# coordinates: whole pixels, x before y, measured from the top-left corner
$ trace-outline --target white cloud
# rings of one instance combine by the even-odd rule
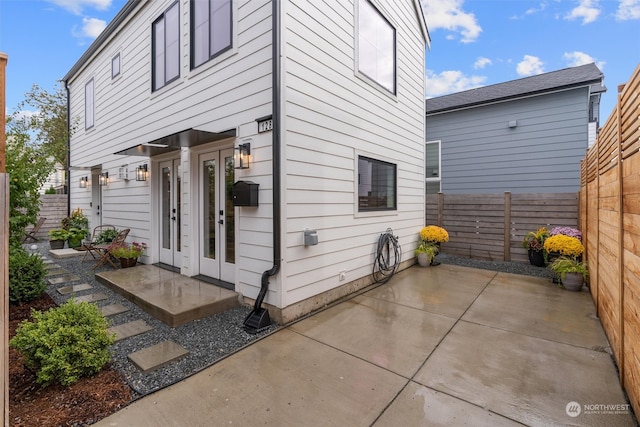
[[[462,9],[463,0],[421,0],[429,30],[434,31],[438,29],[444,29],[454,32],[460,32],[462,43],[467,43],[474,42],[479,36],[482,30],[474,14],[466,12]]]
[[[488,58],[482,57],[478,57],[474,64],[473,65],[474,69],[482,69],[486,67],[487,65],[491,65],[492,61]]]
[[[524,77],[543,73],[544,69],[543,62],[537,57],[530,55],[524,55],[523,60],[517,64],[516,70],[519,76]]]
[[[573,9],[565,18],[566,20],[581,19],[583,24],[587,24],[595,21],[598,17],[601,11],[599,7],[599,0],[579,0],[579,5]]]
[[[429,98],[462,91],[475,88],[483,85],[487,78],[483,76],[466,76],[460,71],[444,71],[439,74],[435,74],[432,70],[427,70],[425,78],[426,88],[426,97]]]
[[[602,71],[606,62],[604,61],[596,61],[596,59],[587,54],[583,52],[577,51],[572,52],[567,52],[563,54],[563,58],[571,68],[572,67],[583,65],[591,63],[595,63],[598,68]]]
[[[51,3],[63,8],[76,15],[80,15],[85,8],[93,8],[99,10],[106,10],[112,5],[112,0],[46,0]]]
[[[619,20],[629,20],[640,19],[640,0],[621,0],[616,13],[616,18]]]
[[[106,21],[95,18],[83,18],[83,22],[82,31],[86,37],[95,38],[103,31],[107,24]]]

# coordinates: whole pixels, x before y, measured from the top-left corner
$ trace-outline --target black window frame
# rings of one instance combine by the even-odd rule
[[[200,63],[196,65],[196,56],[195,52],[196,48],[195,11],[195,2],[199,0],[190,0],[190,67],[192,70],[204,65],[225,52],[233,48],[233,0],[225,0],[229,5],[229,44],[225,47],[215,52],[211,51],[212,47],[210,42],[211,38],[212,24],[211,19],[211,9],[212,3],[216,0],[207,0],[208,10],[207,18],[208,36],[209,43],[208,44],[209,51],[208,58],[204,60]]]
[[[358,155],[358,212],[397,211],[398,196],[397,164],[362,155]],[[393,204],[389,206],[388,198],[389,194],[385,192],[385,199],[381,199],[377,200],[372,198],[372,194],[362,195],[360,192],[363,185],[368,185],[373,189],[369,193],[374,192],[374,187],[377,189],[383,188],[390,189],[388,185],[376,185],[373,181],[373,165],[391,167],[393,181],[392,190]],[[367,184],[362,184],[363,174],[361,167],[361,161],[366,161],[372,164],[371,182]],[[385,204],[379,203],[375,203],[384,200]]]
[[[179,1],[175,0],[156,20],[152,21],[151,30],[151,37],[152,45],[151,49],[152,55],[151,59],[152,71],[151,82],[152,92],[154,92],[165,87],[172,82],[180,78],[180,10]],[[166,18],[169,11],[171,11],[174,7],[178,8],[177,14],[178,18],[178,22],[177,33],[178,41],[177,45],[178,49],[177,58],[178,62],[177,75],[167,80],[167,45],[166,47],[167,37]],[[159,86],[156,86],[156,74],[157,70],[156,57],[156,31],[155,33],[156,26],[160,21],[164,21],[164,36],[163,41],[165,45],[164,48],[165,55],[163,64],[164,68],[164,75],[163,84]]]

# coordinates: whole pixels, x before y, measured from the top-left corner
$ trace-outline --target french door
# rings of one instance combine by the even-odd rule
[[[199,268],[201,274],[234,284],[235,258],[234,209],[231,194],[234,178],[233,149],[218,151],[204,153],[199,156],[199,224],[200,228],[199,255]]]
[[[181,192],[181,167],[179,158],[159,163],[160,191],[161,196],[159,201],[160,223],[161,228],[160,233],[160,262],[177,268],[181,268],[181,235],[180,231],[181,215],[181,202],[180,198]]]

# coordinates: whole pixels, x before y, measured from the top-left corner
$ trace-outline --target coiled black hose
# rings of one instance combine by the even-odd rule
[[[381,234],[378,240],[375,258],[373,268],[373,279],[376,283],[383,284],[389,281],[393,275],[397,272],[401,261],[402,252],[398,240],[398,236],[394,236],[391,228],[388,228],[385,233]]]

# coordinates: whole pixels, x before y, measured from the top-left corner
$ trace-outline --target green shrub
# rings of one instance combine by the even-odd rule
[[[22,248],[15,246],[10,247],[9,268],[9,300],[11,304],[17,304],[38,298],[46,290],[46,284],[44,280],[46,274],[46,270],[43,262],[39,255],[31,255]]]
[[[49,186],[51,187],[46,190],[45,189],[45,194],[56,194],[56,191],[54,187],[53,186]]]
[[[63,385],[72,384],[83,376],[89,376],[98,372],[110,359],[109,347],[114,341],[116,335],[107,333],[108,322],[95,305],[89,303],[70,300],[59,307],[43,312],[32,310],[33,322],[24,321],[19,325],[15,337],[10,340],[10,345],[17,348],[25,357],[25,364],[36,373],[36,381],[44,386],[57,382]]]

